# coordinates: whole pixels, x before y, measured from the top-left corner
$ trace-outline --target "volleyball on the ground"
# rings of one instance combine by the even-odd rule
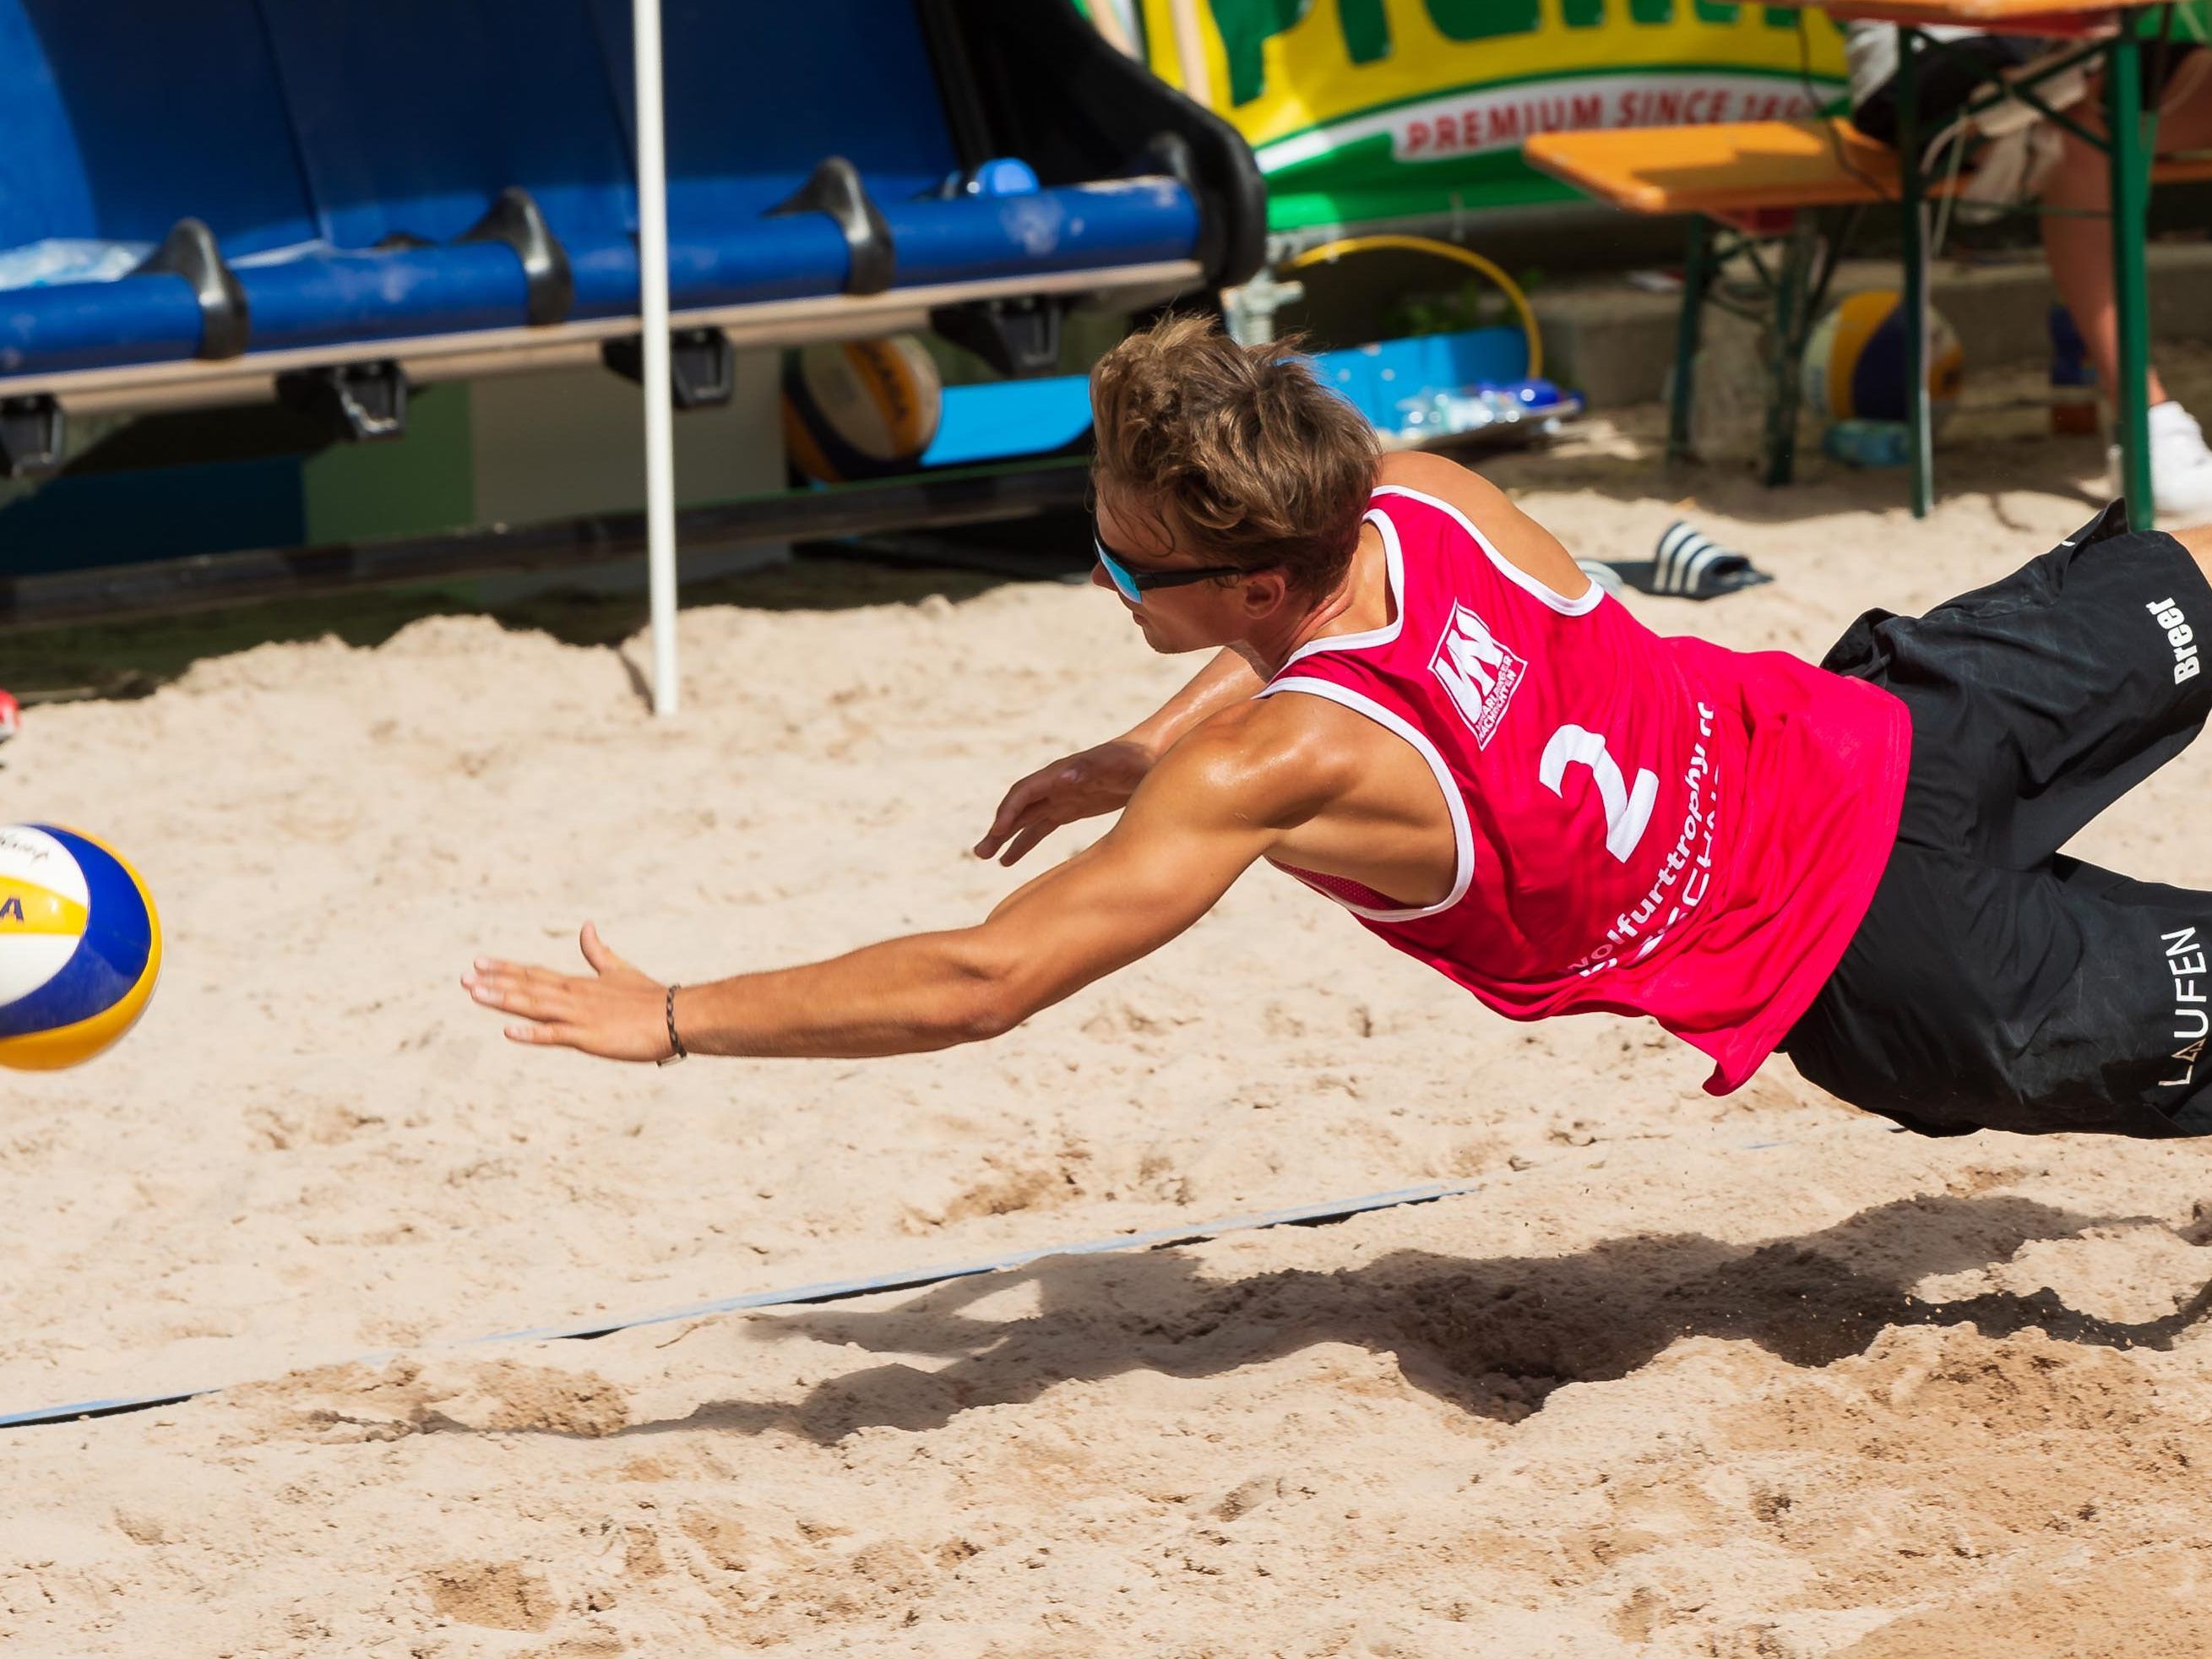
[[[159,974],[162,946],[157,911],[136,872],[110,848],[79,832],[42,823],[0,825],[0,1066],[45,1071],[76,1065],[102,1052],[126,1032],[143,1012]]]
[[[874,341],[816,343],[796,350],[787,359],[783,384],[783,422],[787,453],[802,472],[818,482],[835,483],[887,475],[902,470],[919,459],[936,435],[942,413],[942,383],[935,365],[921,343],[909,335]]]
[[[1894,290],[1869,290],[1848,295],[1833,307],[1812,331],[1805,349],[1803,386],[1807,403],[1815,414],[1831,422],[1852,418],[1899,422],[1907,419],[1905,368],[1905,329],[1899,295]],[[1955,402],[1966,372],[1963,351],[1949,325],[1931,307],[1929,313],[1928,381],[1932,417],[1939,423]]]

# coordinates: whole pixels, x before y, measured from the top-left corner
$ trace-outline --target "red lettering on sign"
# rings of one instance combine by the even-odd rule
[[[1521,110],[1514,106],[1497,106],[1490,110],[1488,136],[1491,142],[1509,143],[1518,142],[1521,130]]]
[[[1601,126],[1603,120],[1603,100],[1599,94],[1577,94],[1571,100],[1571,125],[1578,130]]]

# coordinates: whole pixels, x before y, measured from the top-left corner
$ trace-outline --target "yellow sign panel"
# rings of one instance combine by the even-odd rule
[[[1773,118],[1808,112],[1832,96],[1843,70],[1840,35],[1821,14],[1698,0],[1188,0],[1195,17],[1178,37],[1176,0],[1143,0],[1153,67],[1228,117],[1248,137],[1270,179],[1275,225],[1542,198],[1556,192],[1520,166],[1517,148],[1529,134],[1550,131]],[[1185,75],[1177,40],[1200,43],[1203,72]]]

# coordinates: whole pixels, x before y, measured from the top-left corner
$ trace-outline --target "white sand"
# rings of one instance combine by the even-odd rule
[[[965,856],[1007,781],[1147,708],[1188,666],[1150,658],[1115,605],[1079,589],[1033,586],[845,612],[687,611],[687,712],[653,725],[621,658],[469,618],[420,622],[379,649],[285,645],[208,660],[148,701],[36,708],[0,776],[7,815],[81,822],[130,851],[161,899],[172,954],[152,1012],[114,1055],[72,1074],[8,1077],[0,1103],[0,1410],[186,1384],[275,1378],[158,1412],[0,1434],[0,1643],[13,1655],[2145,1655],[2197,1651],[2212,1632],[2212,1346],[2190,1300],[2212,1274],[2203,1150],[2085,1139],[1917,1139],[1829,1102],[1778,1061],[1730,1100],[1700,1094],[1701,1060],[1647,1027],[1596,1017],[1525,1029],[1498,1020],[1287,880],[1257,874],[1177,945],[988,1047],[874,1064],[696,1062],[665,1073],[509,1048],[453,981],[479,949],[566,961],[586,915],[649,970],[688,980],[974,918],[1019,878]],[[1946,460],[1954,494],[1925,525],[1897,510],[1897,480],[1823,477],[1782,495],[1707,474],[1692,514],[1781,580],[1711,606],[1638,601],[1657,627],[1816,653],[1865,605],[1913,610],[2006,571],[2088,516],[2090,445],[1971,446]],[[592,1342],[442,1349],[469,1336],[1422,1183],[1470,1179],[1481,1193],[1427,1206],[818,1308],[661,1326]],[[1580,551],[1640,556],[1675,510],[1626,440],[1494,469]],[[2083,837],[2091,856],[2136,872],[2212,885],[2202,750]]]

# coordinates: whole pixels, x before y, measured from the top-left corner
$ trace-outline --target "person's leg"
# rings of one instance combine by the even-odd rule
[[[1871,908],[1835,975],[1783,1046],[1803,1076],[1840,1098],[1923,1133],[1949,1135],[1990,1128],[2024,1133],[2087,1132],[2156,1139],[2212,1134],[2212,893],[2136,881],[2063,857],[2030,872],[1996,870],[1967,858],[1899,844]]]
[[[2209,582],[2212,582],[2212,522],[2172,528],[2167,532],[2184,547]]]
[[[2105,155],[2071,133],[2064,135],[2063,154],[2045,181],[2043,191],[2042,239],[2055,287],[2074,320],[2101,386],[2108,397],[2118,379],[2118,332],[2110,236],[2105,217],[2109,204],[2109,179]],[[2166,391],[2154,365],[2148,374],[2148,396],[2154,405],[2167,401]]]
[[[2109,227],[2109,170],[2105,153],[2069,132],[2062,134],[2063,151],[2043,190],[2042,235],[2053,280],[2080,333],[2106,394],[2118,380],[2118,331]],[[2212,146],[2212,55],[2199,52],[2177,68],[2160,100],[2157,143],[2161,153],[2189,151]],[[2101,132],[2101,96],[2095,91],[2069,112],[2085,125]],[[2167,402],[2166,388],[2154,368],[2149,375],[2149,399],[2154,404]]]
[[[1880,684],[1905,702],[1914,723],[1911,769],[1899,836],[1906,842],[2016,872],[2041,867],[2081,827],[2188,744],[2212,714],[2212,531],[2127,532],[2117,506],[2060,545],[2002,580],[1911,618],[1869,612],[1831,651],[1823,666]]]

